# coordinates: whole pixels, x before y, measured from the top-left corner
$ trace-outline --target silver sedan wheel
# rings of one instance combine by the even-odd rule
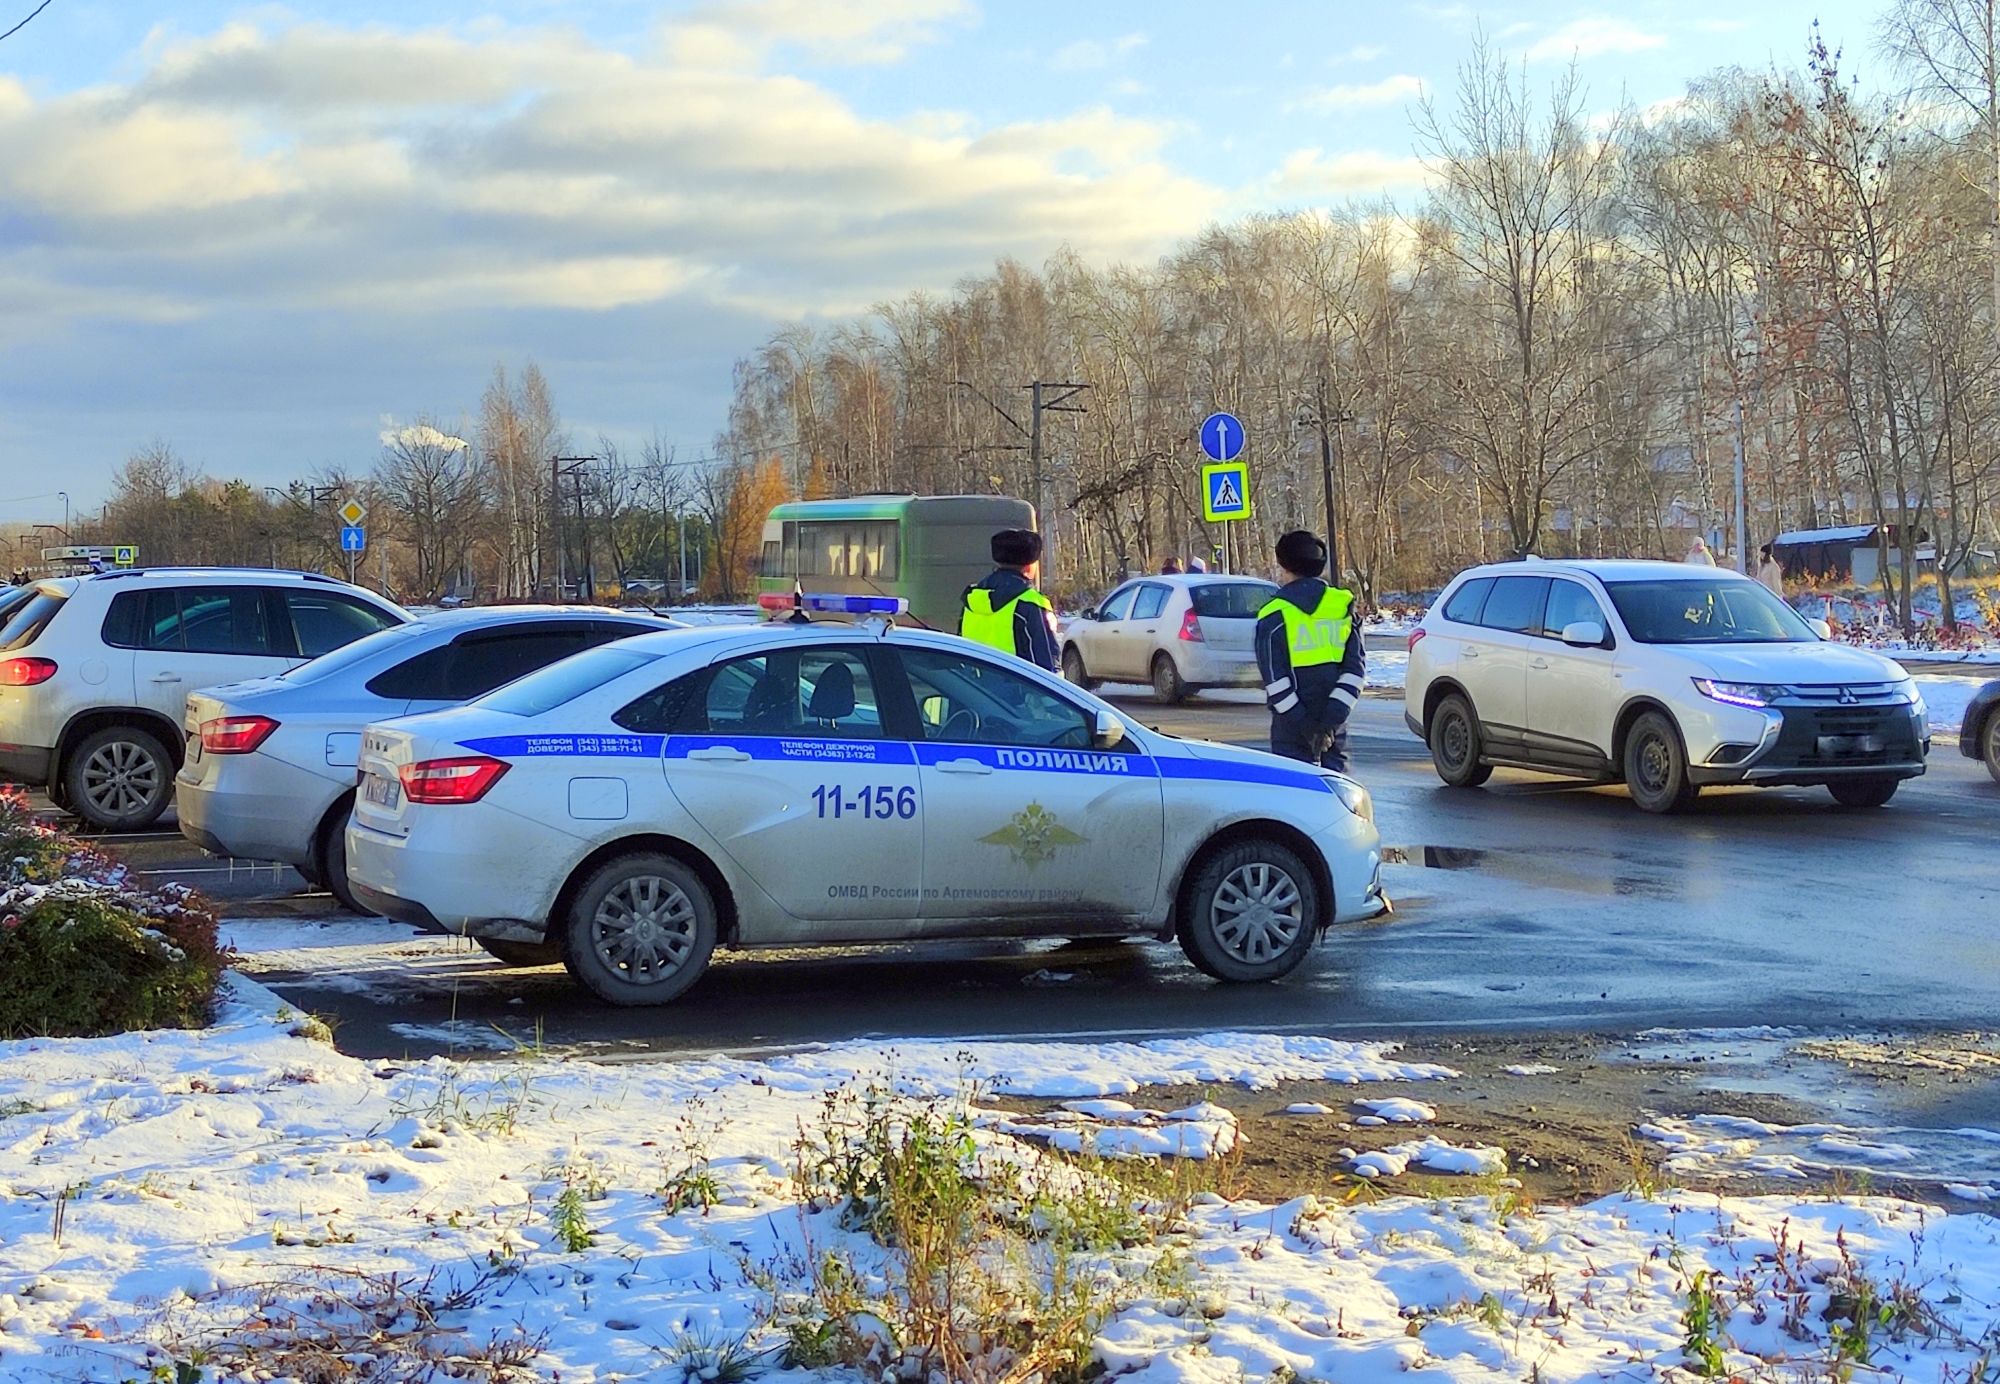
[[[130,741],[114,740],[104,744],[89,755],[81,769],[81,782],[84,795],[90,805],[107,818],[125,818],[135,815],[151,803],[161,788],[162,765],[143,747]]]
[[[1231,871],[1216,890],[1211,905],[1210,927],[1215,940],[1230,958],[1248,965],[1264,965],[1291,947],[1307,924],[1301,891],[1288,873],[1273,864],[1252,861]]]
[[[698,927],[694,904],[676,882],[658,875],[640,874],[620,882],[603,897],[593,915],[589,930],[590,947],[606,969],[634,986],[658,985],[674,979],[695,953]]]

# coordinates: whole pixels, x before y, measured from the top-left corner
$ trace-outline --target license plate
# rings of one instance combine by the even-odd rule
[[[1818,737],[1817,748],[1820,754],[1881,753],[1885,747],[1884,737],[1877,735],[1829,735]]]
[[[396,780],[371,774],[363,780],[363,799],[370,805],[393,811],[400,805],[400,783]]]

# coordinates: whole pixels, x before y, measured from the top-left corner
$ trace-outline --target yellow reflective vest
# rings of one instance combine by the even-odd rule
[[[982,587],[974,587],[966,593],[961,619],[961,636],[1012,655],[1019,653],[1015,635],[1016,607],[1023,601],[1047,611],[1052,609],[1051,602],[1038,590],[1031,587],[997,608],[992,605],[992,591]]]
[[[1284,598],[1274,598],[1259,611],[1260,620],[1275,611],[1282,616],[1291,666],[1295,669],[1342,663],[1352,632],[1351,608],[1354,594],[1346,589],[1328,586],[1316,608],[1308,614]]]

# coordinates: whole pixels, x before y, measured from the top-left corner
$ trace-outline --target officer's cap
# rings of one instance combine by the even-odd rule
[[[1009,529],[994,534],[991,540],[991,556],[996,565],[1022,567],[1038,561],[1043,551],[1043,541],[1039,534],[1030,530]]]
[[[1277,540],[1275,554],[1278,562],[1286,571],[1304,576],[1316,576],[1323,572],[1327,561],[1327,546],[1322,540],[1306,530],[1295,530],[1286,533]]]

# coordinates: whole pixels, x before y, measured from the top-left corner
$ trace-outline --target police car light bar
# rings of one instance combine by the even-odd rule
[[[761,608],[775,612],[800,610],[834,614],[894,616],[908,612],[908,601],[901,597],[795,592],[790,594],[766,593],[759,596],[758,603]]]

